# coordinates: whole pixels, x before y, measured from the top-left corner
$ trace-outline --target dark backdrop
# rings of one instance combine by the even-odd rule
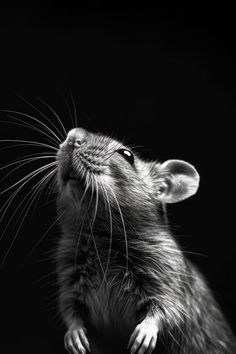
[[[52,120],[54,115],[37,101],[37,97],[46,100],[63,120],[67,130],[71,129],[70,111],[72,107],[71,92],[74,98],[77,109],[79,125],[92,130],[110,133],[130,144],[142,145],[137,150],[144,157],[163,161],[170,158],[183,159],[195,165],[202,177],[198,194],[188,200],[169,207],[170,222],[181,245],[206,276],[214,293],[233,329],[236,330],[235,302],[236,294],[234,287],[236,255],[234,228],[234,157],[233,144],[235,130],[233,126],[236,112],[235,83],[235,29],[233,9],[220,6],[198,8],[193,5],[178,7],[160,5],[141,7],[137,1],[133,7],[116,1],[104,3],[96,1],[80,7],[69,2],[67,8],[60,3],[44,6],[35,2],[33,7],[26,6],[2,8],[0,14],[0,109],[13,109],[40,117],[40,113],[23,101],[18,95],[22,96],[38,107]],[[57,318],[54,267],[48,252],[54,249],[59,232],[58,227],[53,227],[39,245],[31,252],[35,244],[56,219],[54,196],[43,195],[25,221],[13,246],[0,271],[1,345],[3,353],[63,353],[63,337],[64,329]],[[37,133],[10,124],[1,124],[1,139],[40,139]],[[1,260],[6,255],[19,225],[25,213],[17,220],[22,205],[12,220],[0,244]],[[29,148],[1,149],[1,166],[14,158],[30,152]],[[29,187],[19,194],[1,223],[2,231],[27,191],[33,186],[29,182]],[[18,170],[0,183],[1,191],[23,175]],[[1,208],[11,193],[0,194]],[[1,113],[1,121],[6,120],[6,114]],[[6,170],[0,170],[2,178]]]

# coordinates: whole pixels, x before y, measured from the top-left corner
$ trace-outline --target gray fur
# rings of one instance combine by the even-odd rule
[[[81,318],[88,331],[87,335],[91,345],[92,353],[127,353],[127,345],[131,334],[136,326],[148,315],[158,319],[158,338],[156,347],[153,353],[183,353],[187,354],[214,353],[236,353],[234,337],[205,280],[193,264],[187,260],[170,232],[163,216],[163,198],[158,198],[164,181],[173,180],[173,176],[157,162],[146,162],[136,155],[133,167],[118,151],[123,145],[119,142],[103,135],[93,134],[81,129],[70,131],[67,139],[58,152],[58,212],[61,216],[62,237],[58,245],[57,258],[60,312],[67,328]],[[83,143],[78,147],[74,142],[78,134]],[[195,178],[192,194],[196,193],[197,183]],[[69,174],[76,180],[69,180]]]

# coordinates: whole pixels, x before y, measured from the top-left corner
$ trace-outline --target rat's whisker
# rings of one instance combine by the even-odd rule
[[[71,91],[70,90],[70,94],[73,108],[74,116],[75,123],[75,127],[78,127],[78,120],[76,107],[75,103],[74,98]]]
[[[54,169],[45,176],[44,177],[43,179],[36,184],[36,188],[35,189],[28,200],[25,206],[20,214],[19,219],[24,212],[24,216],[22,218],[20,225],[19,225],[17,230],[3,259],[0,266],[0,270],[1,270],[18,236],[19,232],[30,209],[34,201],[37,196],[37,194],[41,192],[44,186],[44,182],[48,179],[48,177],[55,173],[55,169]],[[12,218],[11,218],[8,223],[6,227],[8,227],[9,224]],[[22,204],[21,202],[20,206]]]
[[[0,223],[1,223],[10,206],[15,198],[23,188],[28,181],[27,179],[25,182],[21,184],[7,200],[4,204],[0,210],[0,214],[4,209],[4,211],[0,219]],[[20,207],[22,204],[32,192],[32,189],[36,187],[34,186],[26,195],[23,199],[19,205]],[[15,215],[19,208],[16,208],[13,214],[8,223],[9,224],[13,217]],[[30,178],[30,180],[36,176],[34,175],[33,174]],[[3,236],[3,233],[0,238],[0,241]],[[39,171],[36,175],[40,173],[42,171]],[[53,171],[56,172],[55,168]],[[40,183],[41,181],[37,182]]]
[[[64,126],[59,118],[49,105],[41,99],[39,97],[38,100],[42,103],[49,108],[50,111],[55,114],[56,117],[62,129],[65,134],[65,135],[61,132],[57,126],[42,112],[39,109],[26,99],[24,97],[20,96],[20,97],[27,105],[31,107],[37,112],[50,124],[51,124],[57,133],[59,133],[62,139],[64,139],[66,132]]]
[[[121,210],[119,203],[115,194],[110,186],[108,185],[109,188],[113,196],[117,206],[120,216],[123,227],[123,231],[125,242],[126,260],[126,269],[124,277],[128,272],[129,256],[128,245],[127,234],[124,220],[122,211]]]
[[[112,215],[111,208],[108,195],[105,187],[101,179],[101,185],[103,192],[105,196],[104,201],[106,200],[107,201],[107,205],[109,213],[110,227],[110,232],[109,245],[108,258],[106,267],[105,272],[105,277],[108,271],[110,260],[111,254],[112,242],[113,226],[112,219]],[[103,281],[102,282],[103,284]]]
[[[96,243],[96,241],[93,232],[93,228],[96,217],[98,205],[98,194],[97,183],[95,178],[93,178],[91,179],[92,185],[92,190],[95,190],[95,204],[94,213],[92,219],[91,221],[90,219],[90,224],[91,234],[93,241],[95,249],[97,255],[98,261],[100,265],[102,273],[104,278],[104,271],[103,267],[99,253]],[[96,184],[95,188],[94,186],[94,181]],[[92,173],[91,176],[93,176]]]
[[[48,144],[43,143],[38,141],[25,140],[15,139],[2,139],[1,138],[0,143],[17,143],[21,145],[19,146],[35,146],[49,148],[57,152],[58,150],[57,148],[52,146]]]
[[[89,212],[91,206],[92,200],[92,198],[91,198],[87,208],[87,211],[85,212],[83,220],[81,224],[80,229],[79,235],[76,246],[75,259],[75,272],[77,268],[77,258],[78,254],[79,246],[80,241],[83,230],[84,225],[86,217]],[[86,185],[85,190],[80,201],[80,204],[82,204],[82,202],[85,197],[89,187],[89,183],[86,178]],[[87,175],[86,176],[87,178]]]
[[[97,214],[98,206],[99,195],[98,192],[98,184],[96,178],[94,178],[95,186],[96,184],[95,189],[96,194],[95,203],[94,214],[92,220],[92,228],[94,225]]]
[[[0,195],[5,193],[13,188],[23,182],[25,182],[22,186],[26,183],[27,183],[33,178],[37,175],[42,172],[48,168],[52,166],[56,166],[57,164],[57,162],[55,161],[51,163],[50,163],[35,170],[31,172],[13,184],[7,188],[0,192]]]
[[[19,220],[22,220],[21,225],[22,224],[25,217],[22,219],[21,217],[24,213],[25,210],[31,199],[35,194],[37,195],[36,191],[37,192],[41,186],[43,187],[52,176],[55,172],[55,169],[54,169],[45,176],[40,181],[35,184],[33,188],[29,191],[23,199],[18,205],[15,209],[4,230],[1,236],[2,238],[9,225],[20,208],[24,203],[25,200],[27,200],[26,204],[25,205],[21,211],[19,215],[17,221],[16,219],[16,224],[17,224]],[[32,205],[31,203],[30,206]],[[29,196],[29,200],[28,198]]]
[[[82,204],[86,194],[90,185],[90,181],[87,179],[91,178],[89,179],[91,180],[92,177],[87,175],[86,172],[87,171],[84,171],[82,176],[81,179],[82,180],[84,180],[84,174],[85,176],[85,189],[81,198],[80,203]],[[89,205],[90,207],[91,202]]]
[[[60,132],[58,128],[56,128],[57,130],[60,134],[63,139],[64,139],[66,135],[67,137],[67,133],[65,128],[62,122],[62,121],[58,115],[52,107],[46,102],[40,98],[37,99],[42,103],[53,113],[60,125],[63,131],[63,134]],[[39,111],[41,114],[43,113]],[[46,118],[44,114],[43,116]],[[36,109],[35,106],[34,108]]]
[[[116,143],[118,144],[112,146],[109,148],[107,148],[107,145],[102,146],[101,150],[98,154],[97,156],[102,158],[105,157],[111,153],[115,153],[117,149],[118,149],[123,145],[119,143]]]
[[[79,246],[80,241],[83,230],[84,225],[87,215],[89,212],[91,206],[92,200],[93,198],[91,197],[90,201],[88,205],[87,210],[84,215],[84,216],[80,229],[78,240],[76,245],[75,260],[75,272],[77,268],[77,258],[78,254]],[[89,187],[89,182],[86,181],[86,187],[82,197],[80,201],[81,205],[82,203],[82,202],[85,197]],[[92,192],[92,196],[93,196],[93,190]],[[92,180],[92,175],[91,178]],[[86,176],[87,178],[87,175]]]
[[[44,233],[40,238],[35,244],[30,251],[28,255],[25,260],[24,265],[28,262],[32,255],[35,250],[43,240],[53,228],[54,226],[58,224],[59,220],[63,217],[64,213],[61,213],[50,226]],[[55,250],[53,250],[53,254],[55,254]],[[55,275],[55,270],[54,273]]]
[[[40,127],[54,136],[56,140],[59,144],[61,141],[61,140],[55,132],[48,126],[44,123],[38,119],[34,117],[33,116],[19,111],[13,110],[0,110],[3,112],[7,113],[8,115],[9,116],[13,118],[13,117],[9,115],[14,114],[15,114],[30,120],[36,122]],[[47,121],[51,123],[49,119],[47,117]]]
[[[176,339],[171,333],[168,329],[169,336],[170,335],[174,341],[183,352],[184,352],[184,349],[183,348]]]
[[[74,116],[72,112],[72,110],[69,103],[68,102],[66,98],[64,93],[62,91],[61,95],[62,93],[63,100],[67,108],[68,113],[72,126],[72,128],[76,128],[77,126],[77,125],[74,120]]]
[[[0,210],[0,214],[3,210],[3,213],[0,219],[0,223],[1,223],[10,206],[12,202],[19,193],[28,182],[27,178],[26,181],[19,186],[14,192],[7,200],[3,205],[1,209]],[[31,179],[35,177],[33,174],[29,179],[31,180]],[[36,175],[41,172],[40,170]],[[25,196],[24,200],[26,198]],[[31,190],[29,193],[30,194]],[[27,195],[28,197],[28,194]]]
[[[106,154],[102,155],[102,160],[103,158],[102,163],[103,163],[107,160],[114,154],[118,151],[117,150],[122,147],[122,144],[116,144],[118,145],[114,147],[105,152],[105,153]]]
[[[103,274],[103,278],[105,279],[105,276],[103,267],[100,256],[98,250],[95,239],[93,232],[92,225],[90,222],[90,228],[91,234],[93,241],[94,246],[96,253],[97,257],[101,270]]]
[[[25,165],[30,163],[34,161],[46,159],[55,159],[55,156],[51,155],[48,155],[44,156],[36,156],[29,158],[19,159],[16,161],[14,161],[6,165],[1,167],[0,170],[0,171],[6,169],[15,165],[19,165],[18,166],[11,170],[9,173],[5,174],[3,178],[1,180],[0,178],[0,182],[4,180],[8,176],[14,172],[18,169]]]
[[[10,115],[7,115],[8,117],[12,119],[13,120],[4,120],[0,121],[0,123],[4,123],[17,125],[22,127],[26,127],[27,128],[35,131],[40,133],[40,134],[44,135],[48,138],[50,142],[55,143],[55,146],[57,146],[59,142],[59,141],[55,139],[52,135],[50,135],[42,129],[35,125],[33,125],[27,122],[23,121],[23,120]]]

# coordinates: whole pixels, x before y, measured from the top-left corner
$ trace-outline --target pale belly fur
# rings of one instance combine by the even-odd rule
[[[121,334],[123,338],[125,333],[128,338],[129,333],[133,330],[136,324],[136,308],[133,293],[126,288],[126,283],[116,279],[113,273],[113,277],[107,277],[107,281],[103,281],[101,277],[97,274],[93,280],[93,286],[87,291],[85,300],[88,310],[89,310],[88,319],[89,324],[100,332],[111,333],[118,335]]]

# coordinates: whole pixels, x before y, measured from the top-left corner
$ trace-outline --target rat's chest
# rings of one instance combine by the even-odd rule
[[[80,266],[80,270],[78,273],[77,285],[78,293],[87,309],[89,323],[95,327],[116,328],[120,326],[120,325],[129,327],[135,322],[136,314],[136,299],[131,289],[133,283],[131,270],[128,277],[124,275],[126,269],[121,259],[115,254],[111,253],[109,263],[107,262],[108,258],[104,253],[100,253],[99,259],[94,252],[89,252],[89,253],[84,264]]]
[[[96,286],[87,290],[85,302],[89,311],[89,318],[92,324],[96,327],[98,327],[102,325],[106,327],[117,327],[121,324],[124,326],[129,323],[133,323],[135,320],[135,302],[131,294],[125,290],[125,284],[118,280],[107,277],[107,281],[105,281],[99,277],[96,279],[97,283]]]

